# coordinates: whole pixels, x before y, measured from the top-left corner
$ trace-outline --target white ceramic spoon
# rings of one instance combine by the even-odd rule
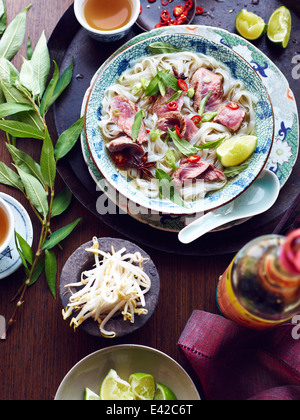
[[[280,184],[276,175],[272,172],[268,170],[264,170],[257,180],[242,194],[232,202],[220,208],[210,212],[194,221],[179,232],[178,238],[182,243],[187,244],[192,242],[207,233],[215,229],[232,221],[250,217],[260,214],[268,210],[277,200],[280,190]]]

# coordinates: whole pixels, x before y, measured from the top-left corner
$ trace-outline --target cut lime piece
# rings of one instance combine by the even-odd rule
[[[156,383],[154,378],[152,375],[144,373],[135,373],[131,375],[130,374],[129,381],[130,385],[133,392],[137,398],[137,399],[142,400],[153,400],[154,398],[155,393],[156,389]]]
[[[240,13],[237,16],[235,20],[235,25],[236,29],[240,35],[249,40],[255,40],[261,37],[266,30],[266,25],[264,20],[259,16],[251,12],[249,12],[245,9],[242,9]]]
[[[291,34],[291,24],[292,20],[290,11],[284,6],[281,6],[273,12],[269,20],[268,26],[267,35],[270,41],[283,47],[286,48],[289,42]]]
[[[163,384],[157,383],[156,394],[155,392],[154,400],[177,400],[176,396],[172,390]]]
[[[100,396],[94,392],[90,389],[89,388],[85,388],[84,395],[84,400],[100,400]]]
[[[111,369],[106,376],[103,381],[100,388],[100,400],[134,400],[136,399],[134,394],[131,390],[130,384],[119,377],[117,373],[114,369]]]
[[[228,167],[237,166],[241,164],[249,158],[254,152],[257,146],[258,138],[255,136],[246,135],[246,136],[233,137],[225,142],[216,150],[218,158],[221,163],[224,167]]]

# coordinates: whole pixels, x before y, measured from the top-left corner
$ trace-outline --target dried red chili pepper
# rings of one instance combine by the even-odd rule
[[[199,124],[201,121],[201,116],[197,115],[193,116],[191,119],[195,124]]]
[[[161,13],[161,20],[164,22],[169,22],[171,18],[170,15],[170,14],[167,10],[163,10]]]
[[[196,163],[200,161],[201,159],[201,157],[197,155],[193,155],[195,156],[191,156],[186,160],[190,163]]]
[[[227,107],[232,110],[236,110],[239,109],[239,105],[233,102],[231,102],[227,104]]]
[[[182,137],[180,130],[180,127],[177,125],[174,126],[177,136],[178,135],[179,138],[183,138]]]
[[[204,11],[204,9],[202,7],[198,6],[196,8],[196,15],[201,15]]]
[[[126,165],[127,161],[127,157],[122,153],[118,152],[114,154],[113,155],[113,159],[116,164],[118,167],[122,167]]]
[[[176,25],[180,25],[186,22],[187,18],[185,15],[181,15],[178,19],[177,17],[176,24]]]
[[[179,17],[183,12],[184,11],[184,7],[182,5],[178,5],[174,7],[173,13],[175,17]]]
[[[178,105],[176,101],[172,101],[167,104],[169,110],[172,111],[176,111],[178,109]]]
[[[188,86],[186,82],[182,79],[178,79],[177,82],[177,83],[179,87],[182,91],[186,91],[188,90]]]
[[[187,0],[184,6],[184,10],[189,10],[187,11],[191,10],[191,9],[193,5],[193,0]]]

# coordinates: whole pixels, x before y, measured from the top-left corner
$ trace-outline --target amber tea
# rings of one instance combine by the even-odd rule
[[[3,208],[0,207],[0,245],[2,245],[6,239],[8,235],[9,231],[9,220]]]
[[[87,22],[91,27],[97,30],[105,31],[114,30],[118,29],[126,25],[130,20],[132,15],[133,9],[132,5],[131,0],[86,0],[84,7],[84,15]]]

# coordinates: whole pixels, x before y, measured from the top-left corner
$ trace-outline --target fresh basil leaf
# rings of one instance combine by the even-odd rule
[[[167,87],[163,80],[159,79],[158,83],[159,91],[162,97],[164,97],[165,96]]]
[[[54,61],[53,60],[54,66],[54,70],[53,75],[42,98],[41,104],[40,107],[40,112],[43,117],[48,109],[48,105],[53,95],[58,82],[59,76],[59,70],[56,62]]]
[[[159,183],[159,190],[160,196],[164,197],[170,200],[176,204],[182,207],[186,207],[185,203],[184,202],[176,190],[173,183],[171,178],[166,172],[161,169],[157,169],[155,174],[157,179]]]
[[[199,111],[198,114],[202,117],[203,114],[207,103],[209,99],[213,92],[213,90],[211,90],[202,100],[199,107]]]
[[[55,255],[53,251],[50,251],[46,249],[45,252],[45,271],[47,282],[47,283],[54,298],[56,299],[56,293],[55,289],[57,276],[57,260]]]
[[[0,104],[0,118],[5,118],[12,115],[25,111],[29,111],[34,109],[32,105],[31,104],[13,103],[2,103],[4,104]]]
[[[21,150],[10,144],[6,144],[7,147],[11,155],[14,162],[15,162],[16,166],[22,169],[26,172],[32,175],[40,181],[44,188],[45,188],[46,184],[41,171],[40,165],[36,162],[35,162],[33,158],[25,152]]]
[[[202,116],[201,122],[203,123],[206,122],[210,122],[219,114],[216,112],[208,112],[206,113]]]
[[[10,61],[3,57],[0,57],[0,77],[1,81],[5,81],[9,83],[10,86],[11,84],[11,80],[14,79],[18,79],[19,77],[19,72],[15,67]]]
[[[45,218],[46,218],[48,211],[48,204],[46,192],[41,183],[32,175],[27,173],[22,169],[17,167],[18,172],[20,176],[29,200],[39,213]]]
[[[71,63],[59,78],[52,96],[47,105],[46,110],[47,111],[50,107],[58,98],[68,86],[70,83],[72,79],[74,63],[73,59]]]
[[[0,162],[0,183],[8,186],[16,188],[23,192],[24,191],[24,187],[21,179],[19,175],[6,165],[2,162]]]
[[[7,81],[3,79],[0,79],[1,88],[4,94],[5,98],[7,102],[21,103],[26,104],[31,104],[30,100],[19,90],[14,86],[13,86]],[[0,57],[0,63],[2,59]],[[1,76],[1,71],[0,73],[0,78]]]
[[[53,146],[48,130],[47,130],[45,138],[43,142],[43,145],[40,158],[40,164],[41,170],[43,177],[45,180],[47,185],[48,185],[51,189],[54,185],[56,174],[56,164],[54,154],[54,150]]]
[[[70,127],[60,135],[57,141],[54,152],[56,161],[57,161],[63,157],[68,153],[69,153],[76,143],[83,129],[84,123],[84,116],[83,116],[76,122]]]
[[[191,156],[195,155],[198,151],[198,149],[187,141],[185,139],[181,138],[175,133],[170,129],[168,127],[168,132],[171,138],[171,139],[178,150],[184,155],[188,157]]]
[[[15,239],[17,239],[18,243],[23,255],[28,263],[31,265],[33,264],[33,254],[32,249],[28,243],[25,240],[19,233],[15,231]]]
[[[160,79],[158,73],[150,82],[147,87],[145,91],[145,95],[150,97],[156,95],[159,91],[159,86],[158,84]]]
[[[197,146],[194,146],[198,149],[214,149],[219,147],[223,142],[224,141],[225,137],[222,138],[217,140],[213,142],[209,142],[209,143]]]
[[[0,0],[0,34],[3,34],[4,30],[5,32],[7,21],[7,16],[5,4],[4,0]]]
[[[230,167],[226,168],[224,172],[225,176],[229,178],[233,178],[238,175],[242,172],[247,169],[249,165],[248,163],[245,163],[239,166],[234,167]]]
[[[170,53],[183,52],[183,50],[176,47],[166,42],[153,42],[155,43],[151,43],[148,48],[154,54],[165,54]]]
[[[0,121],[0,129],[17,138],[25,138],[44,139],[44,133],[42,132],[36,128],[28,124],[22,122],[9,120],[4,120]]]
[[[51,218],[55,217],[62,214],[68,207],[70,205],[72,198],[72,193],[68,187],[65,188],[65,189],[54,198],[52,207]]]
[[[132,139],[135,143],[139,134],[143,119],[144,115],[144,112],[141,110],[137,112],[134,118],[134,122],[132,126]]]
[[[38,79],[33,68],[32,62],[23,58],[23,63],[21,68],[19,82],[20,80],[21,85],[27,89],[33,96],[35,98],[37,98],[40,94],[40,88]]]
[[[19,50],[23,42],[25,34],[26,27],[26,23],[27,11],[32,7],[29,5],[19,13],[7,27],[0,41],[0,56],[10,60],[14,57]]]
[[[173,75],[169,74],[167,71],[161,70],[163,71],[159,71],[159,76],[160,78],[164,83],[175,91],[179,90],[179,87],[177,82],[177,78]]]
[[[45,89],[47,79],[50,69],[50,57],[44,30],[39,39],[33,52],[32,57],[30,61],[31,62],[35,77],[36,77],[39,88],[39,93],[40,97],[41,97]]]
[[[51,249],[63,240],[74,230],[77,225],[82,219],[83,218],[79,218],[75,220],[75,221],[64,227],[51,234],[49,238],[44,244],[42,248],[43,249]]]
[[[163,103],[162,105],[168,104],[169,103],[173,101],[175,101],[180,98],[180,97],[183,92],[182,90],[178,90],[174,95],[172,95],[168,101]]]

